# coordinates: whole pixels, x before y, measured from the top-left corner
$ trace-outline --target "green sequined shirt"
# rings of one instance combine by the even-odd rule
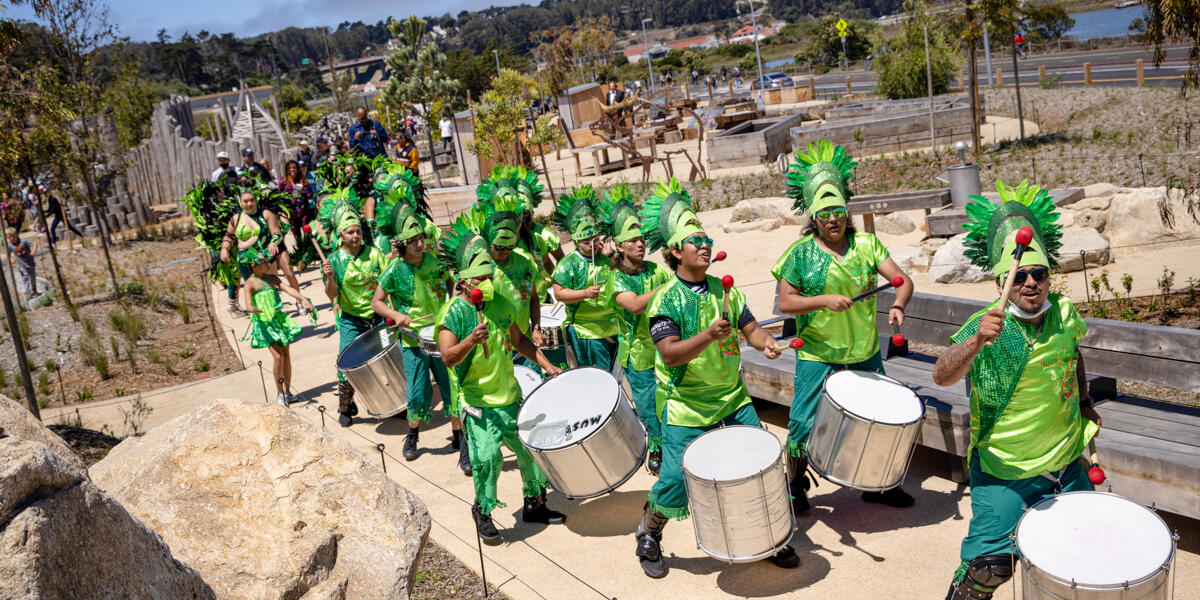
[[[617,316],[611,305],[611,294],[607,291],[605,286],[611,266],[609,259],[602,255],[597,255],[594,262],[576,251],[567,255],[556,266],[553,276],[554,282],[568,289],[581,290],[594,285],[601,286],[600,296],[596,299],[588,299],[572,304],[566,304],[567,312],[567,321],[574,324],[578,337],[586,339],[599,339],[614,336],[618,333],[618,321]]]
[[[649,333],[649,319],[645,310],[642,314],[634,314],[624,309],[615,299],[619,293],[630,292],[639,296],[674,278],[666,268],[646,260],[642,272],[630,274],[618,269],[611,269],[607,283],[607,293],[612,299],[612,307],[618,317],[619,328],[617,361],[621,366],[640,371],[653,368],[657,351]]]

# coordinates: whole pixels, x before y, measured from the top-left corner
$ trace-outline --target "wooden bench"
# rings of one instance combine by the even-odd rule
[[[1177,514],[1200,519],[1200,410],[1116,393],[1117,379],[1200,392],[1200,331],[1088,318],[1089,332],[1080,346],[1088,373],[1089,385],[1105,424],[1096,440],[1102,463],[1110,480],[1102,488]],[[887,310],[895,296],[890,291],[879,294],[878,328],[887,374],[911,387],[926,402],[927,410],[918,443],[951,456],[951,478],[965,482],[965,456],[969,441],[969,380],[945,388],[933,384],[932,374],[935,357],[890,348],[891,327],[887,322]],[[909,341],[948,346],[949,336],[986,303],[917,292],[907,307],[904,334]],[[771,362],[747,347],[743,349],[744,377],[752,396],[790,406],[795,363],[793,352]]]

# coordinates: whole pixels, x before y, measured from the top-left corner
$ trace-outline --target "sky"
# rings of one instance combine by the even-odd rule
[[[167,0],[108,0],[111,20],[118,25],[121,33],[135,41],[151,41],[163,27],[176,39],[186,30],[194,34],[202,30],[217,33],[232,32],[239,36],[254,35],[291,26],[335,26],[344,21],[374,23],[391,16],[401,18],[411,15],[432,16],[448,13],[456,15],[463,10],[478,10],[489,6],[519,4],[520,0],[440,0],[433,2],[418,0],[256,0],[248,3],[220,1],[215,2]],[[19,19],[33,20],[32,10],[26,5],[8,9],[6,16]]]

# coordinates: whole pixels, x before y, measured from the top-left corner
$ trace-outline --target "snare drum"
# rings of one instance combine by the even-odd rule
[[[528,397],[543,381],[542,377],[535,371],[528,367],[520,365],[514,365],[514,373],[522,392],[522,401]]]
[[[1015,543],[1021,558],[1023,598],[1027,600],[1056,599],[1100,600],[1107,599],[1136,600],[1164,600],[1172,596],[1168,577],[1175,555],[1175,541],[1164,521],[1153,511],[1127,498],[1105,492],[1081,491],[1067,493],[1045,499],[1029,508],[1016,526]]]
[[[557,305],[558,310],[554,311],[555,305],[541,305],[540,314],[540,326],[546,342],[542,349],[554,349],[567,346],[567,340],[564,322],[566,317],[566,305]]]
[[[903,482],[925,410],[923,402],[908,388],[895,380],[873,372],[845,370],[831,374],[826,380],[816,412],[812,431],[806,449],[810,463],[819,474],[837,484],[865,491],[880,491],[898,486]]]
[[[694,439],[684,451],[682,465],[691,514],[699,548],[714,558],[732,563],[753,562],[773,555],[789,542],[794,528],[794,516],[791,508],[783,448],[776,436],[759,427],[738,425],[713,429]]]
[[[441,358],[440,348],[434,336],[435,325],[430,325],[423,328],[419,331],[419,348],[427,355]]]
[[[646,454],[648,441],[646,430],[635,414],[627,398],[609,372],[593,367],[582,367],[566,371],[543,383],[528,395],[518,414],[518,436],[555,489],[570,498],[586,498],[607,493],[625,482],[638,470]]]
[[[338,356],[336,366],[356,391],[355,399],[371,416],[383,418],[395,414],[407,408],[407,384],[401,354],[402,344],[398,343],[399,333],[386,325],[379,325],[358,336]]]

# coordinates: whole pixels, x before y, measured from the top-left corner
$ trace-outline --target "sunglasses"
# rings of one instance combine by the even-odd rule
[[[845,208],[838,207],[821,211],[815,214],[815,217],[822,222],[827,222],[833,219],[840,219],[845,217],[847,213]]]
[[[499,252],[502,251],[512,251],[516,246],[501,246],[494,244],[491,245],[492,250]]]
[[[716,242],[712,238],[698,235],[694,235],[684,240],[684,244],[689,243],[693,245],[698,249],[705,247],[712,248]]]
[[[1048,268],[1044,267],[1039,267],[1026,271],[1016,271],[1013,278],[1013,282],[1014,286],[1019,286],[1025,283],[1026,279],[1031,276],[1035,282],[1043,282],[1048,279],[1050,272]]]

